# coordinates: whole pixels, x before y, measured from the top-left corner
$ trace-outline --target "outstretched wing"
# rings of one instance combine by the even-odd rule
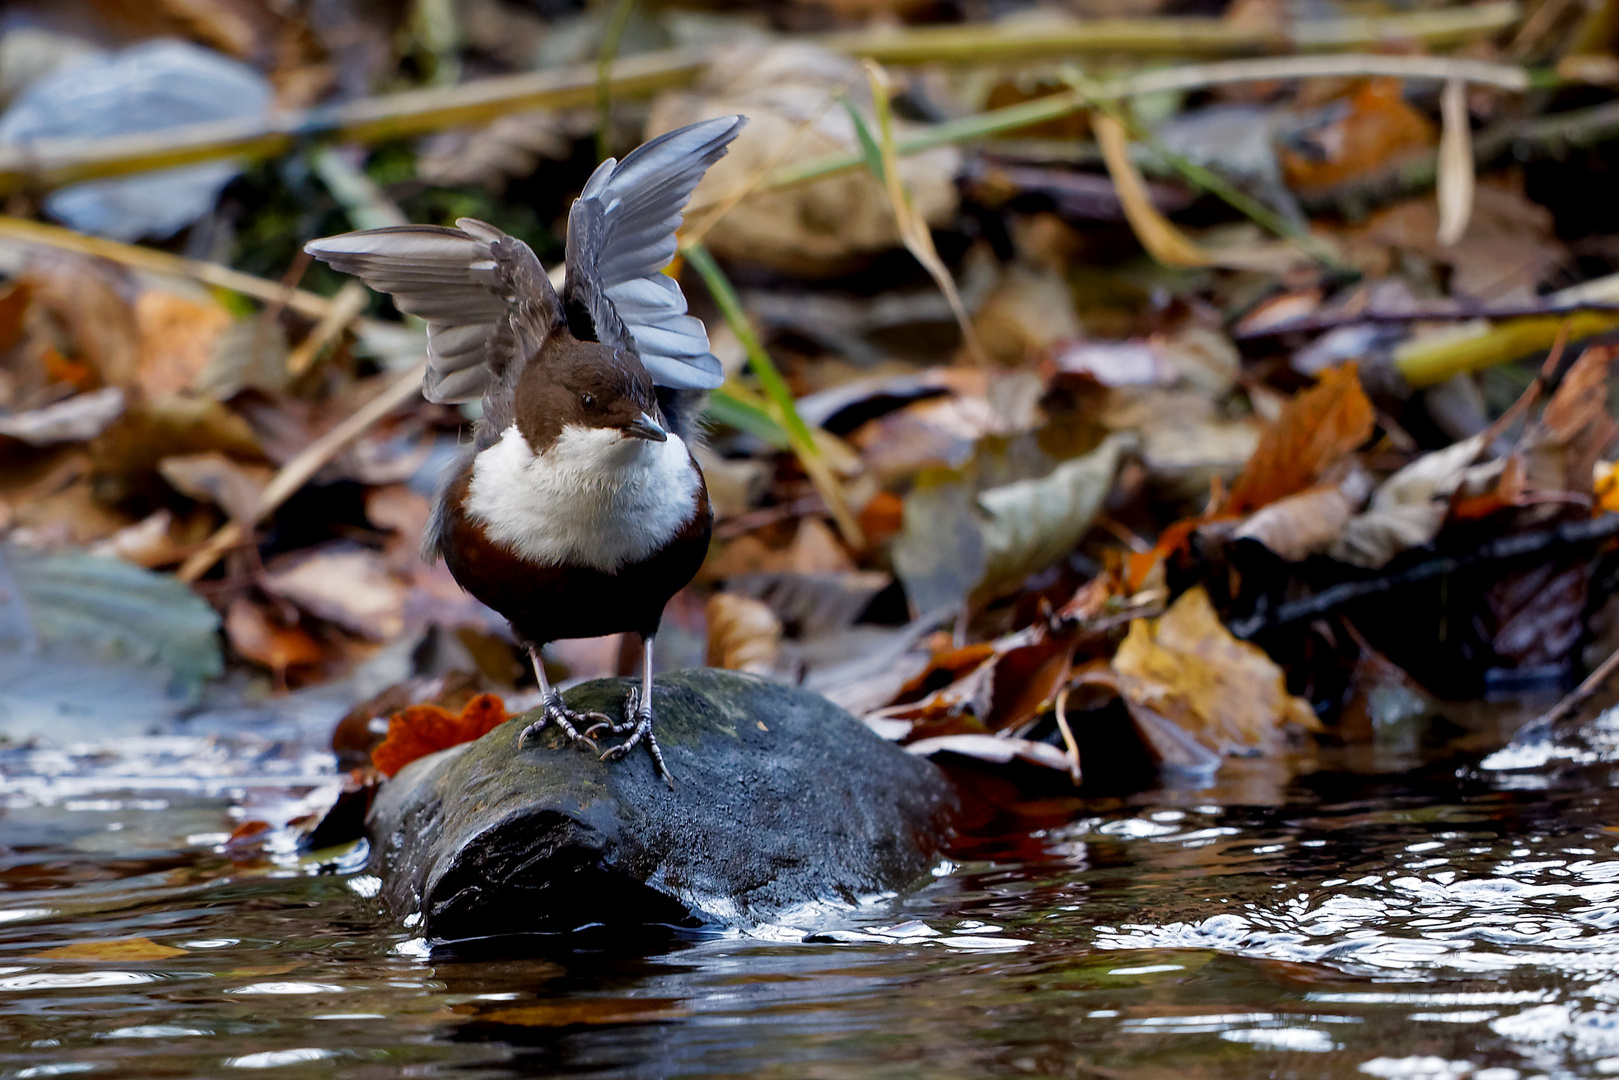
[[[483,222],[463,217],[454,229],[436,226],[402,226],[346,233],[309,242],[304,250],[339,270],[356,275],[373,288],[391,294],[399,310],[421,317],[428,323],[429,367],[424,382],[424,395],[433,402],[462,402],[480,398],[498,388],[514,363],[535,355],[549,334],[562,323],[562,308],[537,258],[528,245]]]
[[[576,335],[588,328],[603,345],[634,350],[658,385],[680,389],[712,389],[724,382],[720,364],[710,352],[703,322],[686,314],[687,304],[676,282],[660,272],[673,260],[677,247],[675,234],[690,196],[706,170],[722,156],[747,119],[733,116],[692,124],[649,141],[618,162],[608,158],[594,172],[570,212],[563,300]],[[580,327],[577,314],[586,315],[591,326]]]

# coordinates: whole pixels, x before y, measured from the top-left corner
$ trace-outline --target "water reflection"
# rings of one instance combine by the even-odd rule
[[[1319,773],[1257,808],[1221,792],[1165,794],[1167,804],[1113,805],[1034,837],[975,837],[925,889],[852,911],[804,911],[747,934],[601,935],[435,951],[380,912],[376,879],[275,851],[244,861],[224,841],[253,807],[301,805],[331,778],[314,752],[216,738],[0,755],[0,1075],[217,1076],[261,1068],[277,1076],[519,1075],[884,1077],[1278,1075],[1506,1080],[1619,1073],[1619,793],[1595,784],[1571,792],[1444,770],[1399,783]]]

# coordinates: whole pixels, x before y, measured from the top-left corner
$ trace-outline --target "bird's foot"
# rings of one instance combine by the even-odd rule
[[[665,763],[662,752],[652,731],[653,714],[650,700],[642,701],[640,687],[632,687],[626,697],[624,705],[624,720],[620,723],[607,722],[607,728],[615,734],[629,734],[624,742],[601,753],[601,761],[615,761],[624,758],[637,744],[644,743],[652,757],[658,774],[672,790],[675,785]]]
[[[610,718],[599,712],[575,712],[564,704],[560,694],[553,691],[541,701],[541,717],[523,729],[518,738],[518,746],[521,750],[532,738],[536,737],[549,725],[556,725],[575,746],[597,752],[601,749],[589,736],[589,732],[597,729],[602,722],[612,723]],[[583,735],[575,725],[583,725],[595,721]]]

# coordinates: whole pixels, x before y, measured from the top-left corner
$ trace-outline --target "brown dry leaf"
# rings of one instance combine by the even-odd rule
[[[1110,431],[1139,433],[1141,443],[1139,455],[1152,485],[1173,501],[1205,501],[1213,484],[1230,485],[1253,456],[1265,429],[1254,417],[1228,418],[1222,415],[1211,395],[1200,390],[1184,390],[1153,387],[1134,387],[1115,390],[1099,420]]]
[[[969,733],[931,737],[906,744],[904,748],[909,753],[923,757],[948,752],[995,764],[1007,764],[1016,760],[1066,773],[1071,771],[1071,762],[1062,750],[1043,742]]]
[[[261,606],[245,598],[238,598],[230,604],[225,621],[225,630],[233,648],[242,656],[271,670],[279,680],[284,681],[287,670],[295,666],[316,664],[325,659],[326,652],[315,639],[299,626],[284,627],[274,623]]]
[[[768,675],[773,669],[780,651],[782,624],[771,608],[761,601],[737,594],[721,592],[710,597],[706,607],[708,633],[706,666]]]
[[[1508,667],[1534,667],[1570,664],[1575,648],[1585,631],[1585,619],[1593,567],[1589,560],[1550,561],[1502,576],[1488,585],[1483,598],[1492,625],[1489,645],[1501,662]]]
[[[1400,552],[1432,542],[1450,512],[1450,499],[1485,446],[1486,438],[1482,433],[1443,449],[1423,455],[1391,476],[1373,494],[1368,508],[1345,524],[1341,536],[1331,548],[1332,557],[1339,561],[1369,568],[1381,568]]]
[[[1356,366],[1351,363],[1324,371],[1317,385],[1296,395],[1286,406],[1281,416],[1265,430],[1252,457],[1232,487],[1225,509],[1233,513],[1247,513],[1309,487],[1339,460],[1368,440],[1375,426],[1375,413],[1360,385]]]
[[[1431,121],[1404,101],[1401,82],[1393,79],[1373,79],[1361,84],[1345,101],[1325,110],[1323,123],[1298,135],[1277,150],[1286,183],[1300,193],[1315,193],[1390,167],[1403,158],[1433,146],[1437,136]]]
[[[68,442],[86,442],[102,434],[124,413],[126,401],[124,391],[116,387],[108,387],[101,390],[78,394],[63,401],[37,409],[0,417],[0,434],[36,446],[46,446]]]
[[[1451,246],[1440,245],[1436,235],[1440,224],[1437,201],[1432,197],[1407,200],[1372,214],[1355,237],[1393,250],[1415,252],[1450,269],[1449,290],[1452,295],[1494,305],[1533,304],[1539,300],[1537,285],[1551,277],[1570,258],[1567,250],[1557,237],[1552,212],[1526,197],[1520,185],[1492,177],[1476,183],[1466,232]],[[1456,326],[1433,329],[1427,334],[1458,333]]]
[[[1054,270],[1015,263],[1007,269],[998,285],[978,306],[973,315],[973,325],[980,341],[992,360],[1004,367],[1019,367],[1047,356],[1058,343],[1078,339],[1083,332],[1067,280]]]
[[[408,763],[426,755],[479,738],[507,721],[508,717],[502,699],[493,694],[485,694],[472,699],[457,716],[436,705],[420,705],[409,707],[391,718],[387,736],[372,752],[372,764],[390,778]]]
[[[1339,537],[1358,505],[1349,492],[1339,485],[1321,485],[1273,502],[1253,514],[1236,529],[1232,537],[1256,540],[1283,560],[1296,562],[1329,549]]]
[[[264,577],[265,589],[296,604],[305,611],[374,640],[391,640],[404,630],[408,588],[389,574],[380,553],[345,547],[324,547],[302,552],[286,561],[290,564],[275,570]]]
[[[201,302],[157,290],[148,290],[135,299],[134,312],[139,334],[138,385],[149,398],[156,398],[189,390],[209,365],[221,336],[234,320],[224,308],[212,301]]]
[[[132,962],[155,961],[188,954],[188,950],[159,944],[144,936],[125,939],[84,942],[49,949],[30,955],[41,959],[113,962]]]
[[[556,113],[550,110],[535,110],[504,115],[481,127],[456,129],[435,134],[424,140],[417,164],[417,177],[423,182],[437,186],[478,184],[497,194],[503,193],[510,179],[531,176],[541,160],[566,161],[573,149],[573,139]]]
[[[232,520],[244,522],[252,520],[258,508],[261,496],[273,473],[268,467],[240,463],[216,451],[206,453],[166,457],[158,463],[158,473],[179,492],[199,501],[215,504]]]
[[[776,45],[764,40],[740,40],[715,53],[695,91],[667,91],[655,100],[645,128],[648,138],[700,120],[736,113],[751,119],[726,156],[709,169],[694,195],[686,221],[704,228],[706,213],[749,184],[761,167],[786,168],[831,153],[862,150],[853,122],[833,97],[842,92],[868,116],[872,110],[859,63],[802,41]],[[822,275],[849,267],[866,254],[895,247],[901,240],[882,182],[862,169],[776,192],[759,193],[742,200],[705,234],[705,244],[719,260],[738,259],[787,271]],[[962,155],[956,148],[944,147],[904,158],[898,172],[921,218],[938,228],[953,220],[960,199],[954,182]]]
[[[139,353],[139,331],[131,304],[126,300],[123,291],[127,279],[109,264],[83,257],[54,253],[30,261],[25,277],[33,291],[36,310],[50,315],[52,324],[63,332],[57,344],[66,356],[89,365],[102,382],[129,390],[135,383]]]
[[[175,542],[172,533],[174,522],[173,514],[166,508],[157,511],[140,521],[121,529],[92,547],[92,553],[117,558],[150,569],[176,564],[185,557],[186,549]]]
[[[1222,753],[1247,749],[1274,750],[1281,730],[1291,724],[1317,731],[1319,723],[1307,702],[1287,692],[1284,673],[1258,646],[1236,640],[1221,623],[1204,589],[1200,585],[1182,594],[1159,619],[1135,619],[1112,664],[1126,697],[1176,722],[1210,748]]]

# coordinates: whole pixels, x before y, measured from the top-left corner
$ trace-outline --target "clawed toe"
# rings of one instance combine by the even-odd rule
[[[554,725],[560,729],[576,747],[599,753],[600,747],[589,735],[604,723],[612,724],[611,719],[601,712],[575,712],[564,705],[559,695],[554,694],[542,701],[540,718],[524,728],[518,737],[518,748],[523,749],[548,726]],[[588,721],[597,721],[582,735],[576,725]]]

